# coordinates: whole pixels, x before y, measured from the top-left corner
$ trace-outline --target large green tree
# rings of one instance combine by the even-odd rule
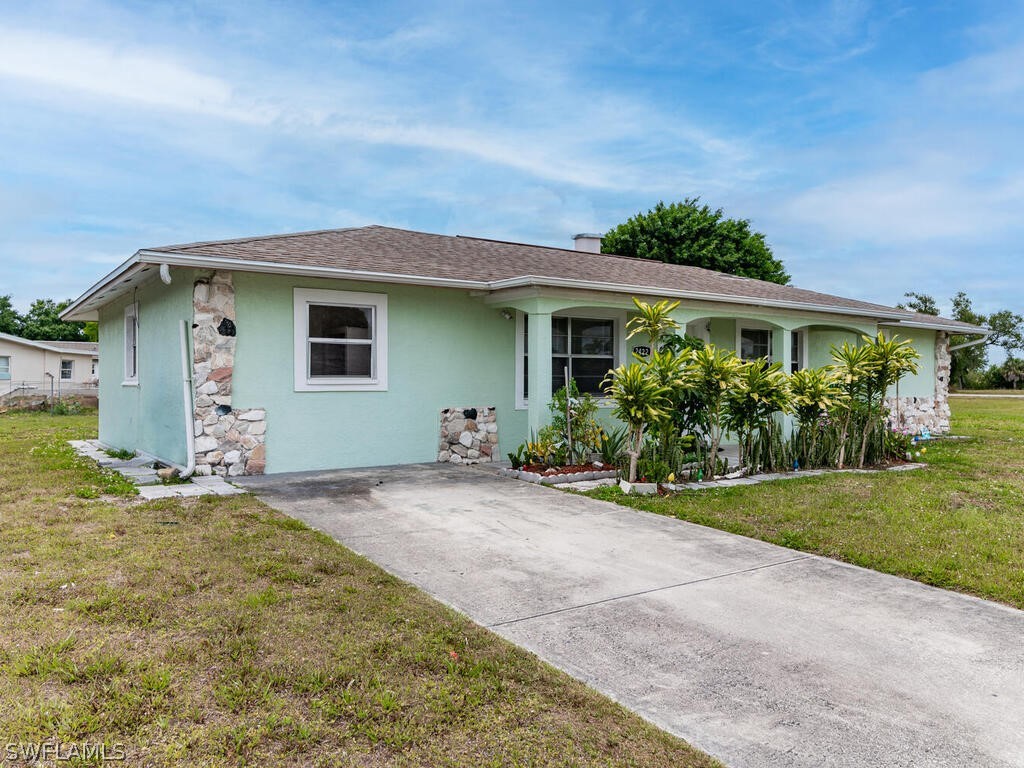
[[[749,220],[726,218],[721,208],[715,210],[701,203],[699,198],[688,198],[683,202],[666,205],[662,201],[646,213],[640,213],[605,233],[602,242],[602,252],[649,259],[675,264],[694,266],[787,285],[790,279],[781,261],[775,258],[763,235],[751,229]]]
[[[38,340],[87,341],[83,329],[84,324],[79,322],[67,322],[60,320],[59,314],[71,304],[70,300],[56,302],[51,299],[37,299],[31,304],[29,309],[22,318],[21,334],[24,338]]]
[[[924,314],[936,316],[940,314],[936,301],[932,296],[915,292],[906,292],[904,295],[906,300],[905,302],[897,304],[897,308],[904,309]]]
[[[12,335],[19,335],[21,331],[21,326],[22,322],[20,314],[14,309],[10,295],[4,295],[0,297],[0,333],[4,333]]]

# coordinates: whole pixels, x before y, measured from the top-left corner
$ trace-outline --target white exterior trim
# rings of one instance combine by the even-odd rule
[[[293,292],[294,332],[293,359],[294,365],[294,392],[333,391],[388,391],[387,364],[388,339],[387,324],[387,294],[295,288]],[[373,322],[371,346],[371,376],[363,378],[348,377],[328,378],[318,377],[314,380],[309,375],[308,338],[308,308],[311,304],[326,305],[371,307],[373,311]]]
[[[123,375],[122,386],[138,386],[139,372],[139,337],[138,306],[135,302],[125,306],[123,329],[124,334],[123,341]],[[128,332],[128,322],[132,322],[135,348],[134,370],[129,376],[130,364],[130,356]]]

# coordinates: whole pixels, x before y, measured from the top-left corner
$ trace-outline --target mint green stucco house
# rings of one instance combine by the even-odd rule
[[[550,394],[568,368],[584,390],[596,391],[606,371],[632,355],[624,332],[634,296],[651,301],[666,297],[682,301],[675,315],[688,333],[751,358],[768,356],[790,369],[827,364],[831,345],[881,331],[911,339],[921,356],[920,371],[892,392],[891,407],[910,425],[940,433],[948,428],[949,334],[981,334],[982,328],[875,304],[693,268],[599,253],[599,236],[578,236],[573,250],[372,227],[354,228],[143,249],[93,286],[63,314],[66,319],[100,321],[100,441],[113,447],[134,449],[203,474],[260,473],[437,461],[484,461],[502,456],[545,422]]]

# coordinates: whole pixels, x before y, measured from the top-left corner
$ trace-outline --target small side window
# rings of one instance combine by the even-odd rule
[[[137,305],[133,303],[125,308],[124,323],[124,383],[133,384],[138,382],[138,334]]]
[[[60,367],[60,376],[61,380],[70,381],[73,377],[73,372],[74,360],[62,360]]]
[[[10,356],[0,356],[0,380],[10,380]]]

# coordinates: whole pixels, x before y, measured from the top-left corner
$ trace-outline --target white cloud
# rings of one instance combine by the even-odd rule
[[[32,31],[0,28],[0,76],[29,81],[33,84],[80,92],[102,98],[250,122],[265,122],[272,116],[249,109],[242,109],[234,104],[230,85],[221,79],[202,74],[171,56]]]
[[[412,85],[384,69],[351,65],[333,78],[323,76],[310,85],[302,73],[274,71],[265,76],[257,63],[244,80],[234,81],[191,65],[184,53],[142,49],[107,41],[0,27],[0,78],[32,86],[29,98],[102,111],[115,101],[140,109],[172,110],[188,117],[209,118],[312,141],[349,141],[453,154],[518,171],[536,179],[594,189],[645,190],[695,186],[709,162],[728,173],[750,178],[749,151],[737,142],[717,136],[693,123],[656,113],[649,105],[631,98],[603,92],[594,97],[580,91],[561,71],[534,63],[520,68],[521,81],[504,84],[510,98],[526,100],[533,105],[527,120],[510,124],[501,112],[490,115],[484,105],[492,94],[475,93],[460,107],[458,94],[422,93],[409,97]],[[381,39],[352,45],[362,53],[404,50],[439,43],[447,34],[435,25],[400,29]],[[182,146],[201,143],[206,130],[194,126],[160,140]],[[688,155],[685,172],[665,170],[665,151]],[[68,91],[78,95],[74,103],[67,99]],[[510,59],[527,61],[521,54]]]

